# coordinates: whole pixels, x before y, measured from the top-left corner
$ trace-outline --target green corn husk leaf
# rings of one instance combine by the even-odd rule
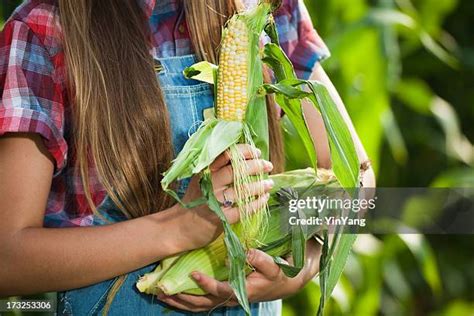
[[[245,262],[245,254],[239,253],[233,253],[230,261],[227,252],[227,245],[236,241],[232,240],[226,241],[227,233],[234,237],[241,235],[242,227],[239,223],[232,225],[232,232],[225,223],[224,229],[229,231],[222,235],[206,247],[191,251],[181,256],[168,267],[164,273],[161,265],[153,272],[142,277],[137,284],[139,291],[151,294],[157,294],[163,292],[168,295],[183,293],[199,295],[205,294],[189,275],[194,271],[199,271],[220,280],[226,280],[230,278],[229,271],[229,264],[236,258],[233,256],[240,256],[244,259],[241,272],[244,277],[253,270]],[[256,243],[249,246],[258,248],[275,257],[275,262],[281,265],[283,270],[290,275],[294,276],[299,272],[300,262],[293,267],[288,266],[277,257],[287,254],[295,248],[294,241],[299,242],[298,247],[303,247],[304,242],[316,234],[317,230],[309,231],[293,239],[294,230],[285,231],[282,227],[281,215],[288,211],[288,206],[282,203],[271,206],[267,232],[261,241],[266,245],[262,245]],[[283,187],[291,186],[295,190],[300,193],[302,197],[325,194],[327,188],[333,188],[339,186],[330,171],[322,170],[317,174],[324,174],[324,177],[318,177],[314,169],[308,168],[270,176],[276,184],[271,192],[273,200],[277,200],[276,195]],[[220,218],[225,220],[221,210],[216,207],[215,211],[221,213]],[[210,189],[206,188],[207,195]]]
[[[265,96],[260,95],[258,91],[263,82],[263,71],[254,71],[257,69],[263,69],[263,63],[260,57],[260,36],[265,27],[272,9],[270,4],[259,5],[254,9],[255,11],[250,13],[246,19],[246,22],[250,32],[249,37],[249,49],[248,72],[249,76],[248,81],[249,94],[250,98],[246,112],[245,119],[247,125],[252,132],[253,143],[261,150],[261,158],[269,160],[269,145],[268,116],[266,106],[266,101]]]
[[[167,270],[179,259],[180,255],[175,255],[175,256],[167,258],[161,261],[159,266],[155,269],[153,273],[148,274],[142,277],[138,283],[137,281],[137,287],[140,292],[148,294],[157,294],[162,292],[159,288],[153,288],[154,284],[158,282]]]
[[[201,189],[204,195],[207,199],[209,208],[217,214],[223,224],[224,232],[224,241],[229,259],[229,283],[233,290],[240,304],[249,315],[250,313],[250,308],[247,296],[245,281],[245,271],[246,257],[244,248],[237,235],[232,229],[225,216],[221,208],[221,206],[214,194],[210,172],[205,172],[205,173],[201,181]],[[181,276],[176,276],[170,279],[177,281]]]
[[[218,66],[213,64],[206,61],[203,61],[186,68],[183,72],[183,75],[188,79],[192,79],[211,84],[216,85],[217,81],[217,76]]]
[[[182,150],[172,162],[171,167],[165,173],[161,182],[163,190],[174,197],[177,201],[182,203],[175,191],[168,188],[174,181],[190,177],[208,167],[215,159],[219,155],[232,145],[237,143],[242,136],[242,122],[221,121],[214,118],[210,118],[202,123],[198,130],[189,138]],[[184,206],[190,207],[196,203]]]
[[[219,122],[215,119],[211,118],[202,123],[198,129],[188,140],[179,154],[172,162],[171,167],[162,175],[164,176],[161,182],[163,190],[169,192],[168,188],[174,181],[189,177],[193,174],[192,171],[194,169],[195,163],[201,152],[214,127]]]
[[[233,121],[225,121],[219,120],[208,137],[207,138],[197,159],[194,163],[194,167],[192,171],[193,174],[197,174],[207,167],[221,154],[230,147],[238,142],[242,137],[243,129],[243,125],[241,122]]]

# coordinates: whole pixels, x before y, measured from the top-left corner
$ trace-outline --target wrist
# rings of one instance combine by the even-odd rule
[[[185,235],[182,231],[183,224],[186,220],[184,219],[185,213],[179,202],[168,209],[149,215],[155,223],[153,231],[153,237],[155,248],[158,254],[160,254],[160,259],[175,255],[184,251],[189,250],[189,244]]]

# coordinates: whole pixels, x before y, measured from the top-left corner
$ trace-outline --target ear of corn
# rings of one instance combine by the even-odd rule
[[[220,51],[216,102],[217,110],[217,118],[228,120],[242,121],[244,119],[248,101],[247,87],[248,81],[248,64],[249,58],[248,54],[249,40],[247,25],[239,16],[234,16],[228,23],[222,35],[222,42]]]
[[[255,216],[249,216],[248,202],[255,198],[249,193],[247,185],[251,182],[260,182],[265,175],[248,176],[244,159],[240,154],[237,144],[244,143],[259,148],[262,153],[261,158],[269,160],[269,146],[268,125],[265,101],[265,97],[256,93],[263,83],[263,64],[259,52],[260,38],[273,7],[271,0],[261,0],[257,6],[252,9],[234,15],[229,21],[224,31],[220,57],[222,63],[217,70],[208,63],[197,64],[184,71],[184,75],[209,82],[214,82],[216,113],[217,117],[205,120],[196,133],[192,135],[169,169],[164,175],[162,182],[162,188],[186,207],[197,204],[195,202],[185,205],[174,191],[168,188],[174,181],[201,173],[201,189],[209,207],[221,219],[224,230],[224,242],[229,258],[229,282],[239,302],[246,312],[250,313],[245,284],[246,258],[245,252],[251,245],[259,245],[265,234],[268,218],[268,209],[266,204]],[[231,162],[234,173],[233,187],[236,194],[235,204],[239,208],[240,218],[239,228],[229,225],[213,192],[209,166],[217,156],[227,150],[231,155]],[[170,284],[162,286],[167,289]],[[238,230],[239,234],[233,231]]]

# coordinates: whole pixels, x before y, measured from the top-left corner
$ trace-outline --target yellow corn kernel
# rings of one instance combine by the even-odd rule
[[[218,76],[217,99],[216,97],[217,107],[217,117],[229,121],[242,121],[244,118],[248,101],[247,91],[248,73],[248,33],[246,24],[242,21],[238,19],[230,19],[223,36],[220,52]]]

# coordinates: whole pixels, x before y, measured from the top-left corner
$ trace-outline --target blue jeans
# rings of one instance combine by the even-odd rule
[[[212,86],[208,84],[185,79],[182,72],[185,68],[195,63],[195,55],[182,56],[159,59],[164,69],[156,75],[160,82],[170,116],[170,120],[172,131],[172,137],[175,153],[179,153],[190,135],[195,132],[204,118],[203,111],[213,107],[213,97]],[[156,297],[139,293],[135,285],[140,276],[152,271],[157,265],[153,264],[127,274],[124,282],[118,291],[107,313],[112,316],[117,315],[164,315],[173,316],[194,314],[174,309],[160,301]],[[116,278],[78,289],[58,293],[58,315],[102,315],[110,289],[119,278]],[[251,304],[252,315],[276,316],[281,314],[281,300],[277,301]],[[108,197],[97,209],[106,218],[109,223],[124,220],[120,213]],[[243,309],[239,307],[221,308],[212,311],[212,315],[227,315],[231,316],[244,315]],[[183,194],[189,182],[185,180],[180,183],[178,193]],[[94,225],[102,225],[106,224],[102,217],[96,216]],[[209,311],[204,313],[194,313],[198,315],[208,315]]]

